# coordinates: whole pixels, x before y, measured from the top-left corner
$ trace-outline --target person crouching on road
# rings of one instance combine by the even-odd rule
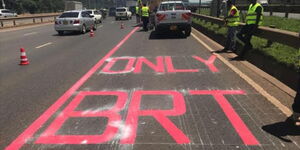
[[[263,20],[263,15],[262,17],[263,11],[263,6],[262,8],[261,4],[257,3],[257,0],[247,0],[251,2],[251,3],[248,9],[246,19],[246,24],[237,35],[237,36],[236,40],[240,42],[244,46],[238,57],[237,57],[233,59],[240,60],[244,59],[244,56],[245,54],[248,50],[253,48],[253,47],[250,41],[253,35],[257,30],[259,25],[261,25]]]
[[[144,4],[142,8],[142,14],[143,28],[144,31],[148,31],[149,16],[150,12],[149,9],[150,8],[145,5],[147,4]]]
[[[236,42],[234,38],[236,36],[238,25],[239,27],[240,18],[239,14],[240,14],[239,10],[237,8],[232,1],[233,0],[228,0],[227,3],[227,8],[230,8],[228,14],[228,16],[224,18],[225,22],[225,24],[228,28],[227,33],[227,37],[225,46],[223,50],[217,52],[221,53],[222,52],[227,52],[228,50],[235,51],[236,51]]]

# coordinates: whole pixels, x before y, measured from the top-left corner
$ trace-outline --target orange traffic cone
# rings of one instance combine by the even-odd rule
[[[20,49],[21,54],[20,58],[21,58],[20,64],[18,65],[28,65],[29,63],[28,59],[26,55],[25,49],[23,48]]]
[[[124,23],[122,22],[121,21],[121,25],[120,29],[124,29]]]
[[[90,30],[90,37],[94,37],[93,25]]]

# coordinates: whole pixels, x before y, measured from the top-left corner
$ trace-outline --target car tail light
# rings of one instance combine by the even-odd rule
[[[190,13],[184,13],[183,15],[182,13],[182,18],[186,20],[190,20],[192,14]]]
[[[74,20],[74,24],[79,24],[80,22],[80,20]]]
[[[159,21],[163,20],[166,16],[166,14],[156,14],[157,20]]]

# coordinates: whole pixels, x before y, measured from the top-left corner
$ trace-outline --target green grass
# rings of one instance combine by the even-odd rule
[[[296,68],[294,69],[300,68],[300,59],[299,61],[300,55],[300,49],[298,50],[294,48],[281,44],[277,43],[274,43],[269,46],[267,46],[267,41],[268,40],[257,37],[254,36],[251,41],[253,45],[254,49],[258,50],[260,54],[261,53],[269,57],[271,57],[275,59],[278,63],[280,63],[284,64],[289,67]],[[217,34],[220,34],[224,36],[224,39],[227,32],[227,28],[222,26],[214,25],[210,23],[200,20],[193,18],[193,22],[200,25]],[[256,51],[251,51],[254,52]]]

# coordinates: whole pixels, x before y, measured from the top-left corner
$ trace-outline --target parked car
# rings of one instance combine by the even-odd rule
[[[170,30],[174,31],[175,30],[184,31],[185,36],[190,36],[191,30],[191,11],[186,9],[182,1],[164,1],[163,3],[162,1],[158,9],[158,10],[155,15],[155,31],[158,32],[162,31],[163,30]]]
[[[102,18],[103,20],[101,12],[97,10],[84,10],[86,11],[91,15],[95,16],[94,17],[95,24],[96,23],[102,23]]]
[[[6,17],[4,18],[9,17],[17,17],[18,16],[17,13],[16,13],[13,11],[6,9],[0,9],[0,17]]]
[[[115,20],[119,20],[124,18],[124,19],[128,20],[132,18],[132,13],[127,9],[129,8],[123,7],[118,7],[116,10]]]
[[[89,14],[87,11],[82,10],[78,10],[76,11],[67,11],[65,12],[56,19],[54,27],[56,31],[57,31],[59,35],[63,35],[65,31],[78,31],[82,33],[83,35],[87,31],[93,28],[95,31],[96,29],[96,25],[94,20],[94,16]]]

